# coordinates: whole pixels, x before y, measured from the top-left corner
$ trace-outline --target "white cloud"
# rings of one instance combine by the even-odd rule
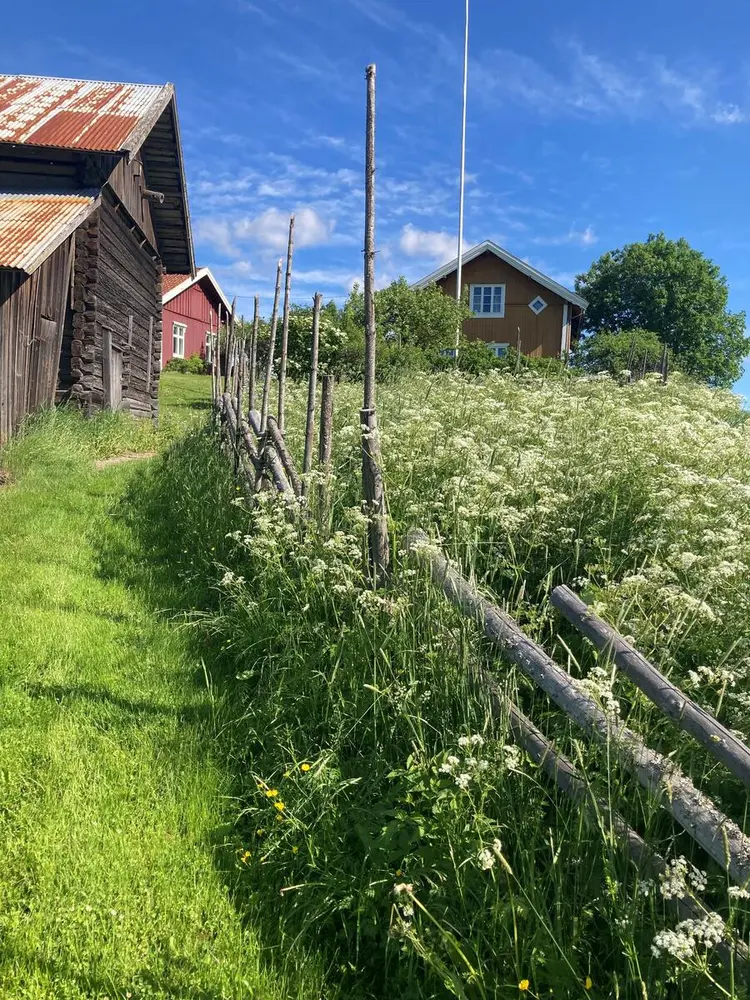
[[[196,242],[209,245],[227,256],[234,256],[239,252],[237,247],[233,243],[231,227],[228,221],[210,217],[204,217],[198,219],[195,225],[195,236]]]
[[[578,245],[582,247],[590,246],[598,242],[598,238],[592,226],[588,225],[584,230],[577,230],[572,228],[566,233],[559,235],[534,237],[531,242],[537,245]]]
[[[235,236],[238,240],[256,243],[275,250],[284,250],[287,245],[289,225],[289,215],[275,208],[270,208],[255,218],[246,218],[238,220],[234,225]],[[312,207],[299,208],[295,213],[294,244],[299,248],[324,244],[330,240],[335,224],[333,220],[324,220]]]
[[[429,258],[439,263],[444,263],[456,257],[457,235],[449,232],[441,231],[422,231],[410,223],[403,227],[399,241],[399,246],[403,253],[411,257]],[[467,248],[466,242],[464,243],[464,252]]]

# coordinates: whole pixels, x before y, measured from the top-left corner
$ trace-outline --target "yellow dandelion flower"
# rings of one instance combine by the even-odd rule
[[[308,763],[304,763],[300,765],[300,769],[302,772],[306,772],[310,771],[312,766]]]
[[[518,989],[523,992],[528,991],[530,986],[530,981],[527,979],[522,979],[518,984]]]
[[[590,976],[586,976],[584,985],[586,990],[591,990],[593,986],[593,984],[592,980]]]
[[[299,847],[295,845],[295,846],[292,847],[292,852],[293,854],[297,854],[299,850]]]
[[[262,828],[258,828],[256,831],[256,836],[261,837],[265,834],[266,830]]]
[[[279,813],[276,817],[276,820],[279,822],[284,822],[284,817],[283,815]]]
[[[284,802],[282,801],[276,801],[278,802],[274,802],[274,806],[279,812],[283,812],[284,811],[286,807]]]
[[[273,798],[277,797],[279,793],[277,789],[269,789],[265,792],[266,796],[266,797]]]
[[[250,851],[245,851],[240,854],[240,859],[242,863],[246,863],[252,856]]]

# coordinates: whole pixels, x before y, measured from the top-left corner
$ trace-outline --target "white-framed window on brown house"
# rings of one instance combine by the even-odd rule
[[[475,316],[488,316],[503,318],[505,313],[505,284],[491,285],[470,285],[470,304],[472,312]]]
[[[507,354],[509,347],[509,343],[488,343],[486,346],[491,353],[497,358],[502,358]]]
[[[173,322],[172,339],[172,352],[174,357],[183,358],[185,355],[185,338],[187,327],[185,323]]]
[[[214,346],[216,342],[217,334],[210,331],[207,331],[205,335],[205,360],[207,364],[212,364],[214,357]]]

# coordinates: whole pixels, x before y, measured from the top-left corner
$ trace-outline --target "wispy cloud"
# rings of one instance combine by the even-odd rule
[[[704,68],[678,69],[660,56],[642,55],[624,65],[587,50],[578,42],[570,42],[563,50],[563,65],[559,69],[543,66],[531,57],[508,50],[487,51],[472,64],[470,75],[473,86],[480,95],[494,102],[501,100],[526,106],[545,116],[564,115],[587,117],[625,117],[633,120],[666,115],[683,124],[703,125],[736,125],[748,120],[748,111],[722,95],[717,74]]]
[[[197,242],[209,245],[227,256],[238,256],[243,245],[255,245],[266,250],[278,252],[286,249],[290,215],[275,208],[269,208],[255,217],[245,216],[230,218],[200,217],[195,229]],[[312,208],[304,206],[295,210],[295,246],[299,249],[331,243],[336,220],[323,218]]]

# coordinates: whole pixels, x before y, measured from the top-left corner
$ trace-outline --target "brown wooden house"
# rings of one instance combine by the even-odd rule
[[[483,341],[498,356],[517,344],[520,330],[521,349],[524,354],[537,357],[564,357],[570,352],[571,341],[576,339],[582,316],[587,306],[586,300],[491,241],[485,241],[466,252],[462,258],[462,288],[474,316],[465,322],[463,332],[467,339]],[[435,282],[447,295],[456,296],[457,260],[453,260],[416,283],[414,287],[425,287]]]
[[[165,270],[193,274],[194,260],[174,87],[0,75],[0,443],[9,437],[28,413],[57,401],[72,400],[89,411],[104,407],[125,409],[139,416],[157,416],[161,342],[162,275]]]

